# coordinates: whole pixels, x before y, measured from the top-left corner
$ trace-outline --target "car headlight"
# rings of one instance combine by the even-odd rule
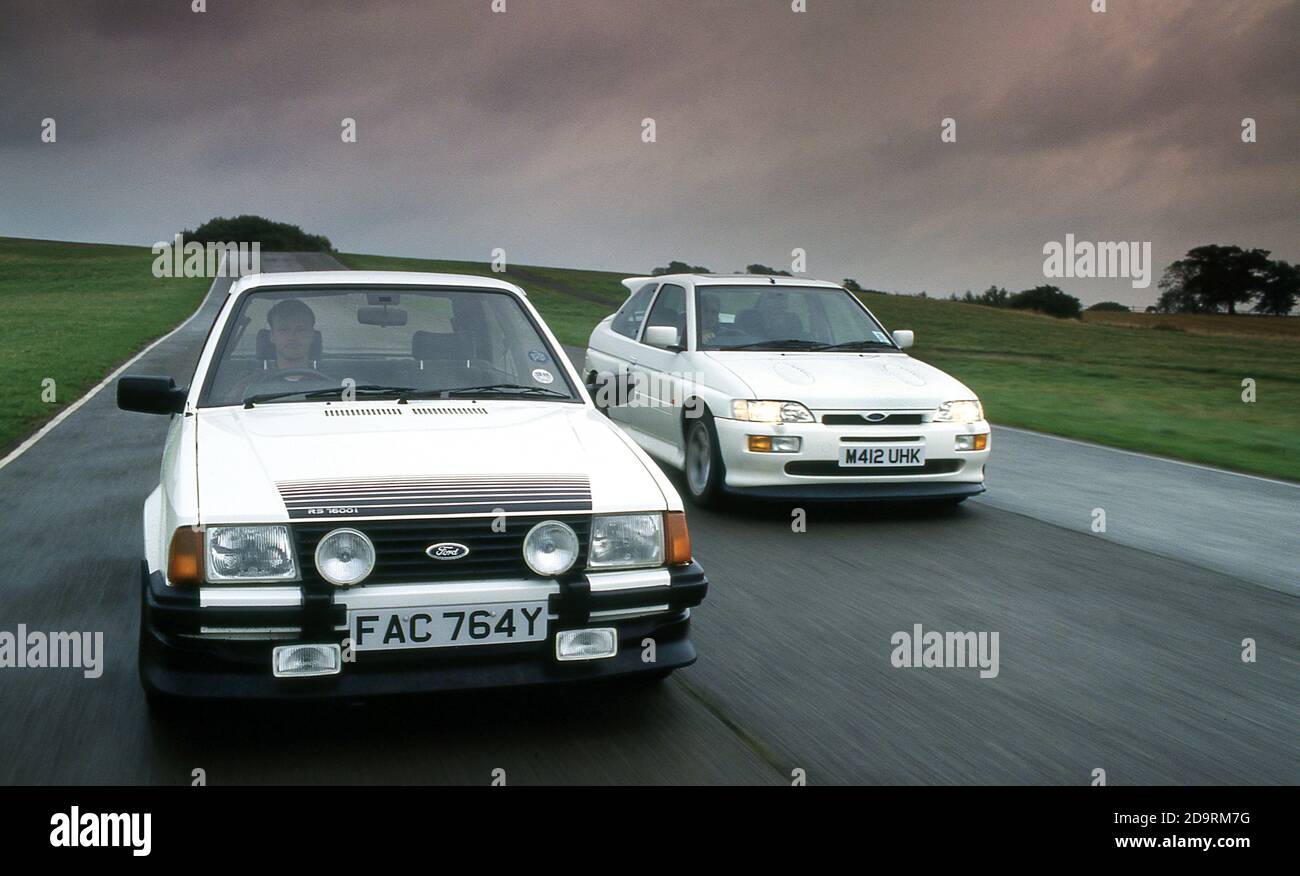
[[[941,404],[934,420],[940,422],[970,423],[982,420],[984,416],[982,405],[979,400],[955,400]]]
[[[593,517],[591,540],[588,556],[588,567],[596,569],[625,568],[663,565],[663,522],[661,513]]]
[[[732,415],[734,419],[751,422],[776,423],[780,422],[807,423],[814,422],[814,417],[807,407],[797,402],[764,400],[746,400],[740,399],[732,401]]]
[[[315,553],[315,564],[320,575],[327,581],[337,586],[350,586],[361,582],[370,574],[375,564],[376,554],[372,541],[363,533],[353,528],[340,528],[327,533],[318,543]]]
[[[550,577],[562,574],[571,568],[579,556],[579,540],[573,529],[562,521],[548,520],[539,523],[532,527],[525,538],[523,548],[524,558],[529,568],[539,575]]]
[[[298,575],[292,542],[286,525],[260,525],[256,526],[210,526],[206,528],[207,554],[206,578],[210,582],[264,582],[297,580]]]

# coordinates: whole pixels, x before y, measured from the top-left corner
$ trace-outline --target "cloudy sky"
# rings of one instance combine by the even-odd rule
[[[483,260],[501,246],[511,262],[642,272],[675,258],[727,272],[757,261],[788,269],[793,248],[806,249],[808,274],[833,280],[853,276],[869,287],[943,295],[998,284],[1017,289],[1044,282],[1042,246],[1050,240],[1151,241],[1156,270],[1150,289],[1105,279],[1055,281],[1085,301],[1154,302],[1159,269],[1197,244],[1234,242],[1300,261],[1300,4],[1291,0],[1108,0],[1104,14],[1091,11],[1093,0],[809,0],[801,14],[786,0],[509,0],[494,14],[491,0],[206,0],[207,12],[191,12],[191,0],[0,0],[0,235],[147,244],[216,215],[256,212],[326,234],[344,251]],[[341,142],[342,119],[356,119],[357,143]],[[44,118],[56,119],[57,142],[40,142]],[[1241,142],[1245,117],[1256,119],[1258,142]],[[956,143],[940,139],[945,117],[956,120]],[[646,118],[654,119],[656,141],[642,142]]]

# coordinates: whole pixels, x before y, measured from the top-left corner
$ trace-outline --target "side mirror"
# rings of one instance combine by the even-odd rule
[[[911,330],[897,330],[891,333],[894,340],[900,348],[904,349],[911,348],[914,342],[914,332]]]
[[[170,415],[184,411],[186,397],[188,392],[186,388],[176,386],[175,381],[169,377],[147,376],[129,376],[120,378],[117,384],[117,405],[122,410],[146,413]]]
[[[677,328],[673,326],[647,326],[644,331],[643,342],[649,345],[669,349],[681,349],[679,342],[679,333]]]

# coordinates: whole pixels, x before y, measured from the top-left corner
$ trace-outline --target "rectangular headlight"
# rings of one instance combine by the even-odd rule
[[[254,526],[210,526],[206,528],[206,577],[209,582],[265,582],[296,581],[298,577],[292,539],[286,525],[258,525]]]
[[[661,513],[593,517],[588,562],[589,568],[626,568],[663,565],[663,545],[663,523]]]
[[[732,419],[751,422],[774,423],[786,422],[799,423],[815,422],[815,418],[806,406],[798,402],[765,400],[750,400],[738,399],[732,401]]]
[[[936,422],[970,423],[982,420],[984,416],[982,405],[979,400],[959,400],[945,402],[940,405],[938,412],[934,418]]]

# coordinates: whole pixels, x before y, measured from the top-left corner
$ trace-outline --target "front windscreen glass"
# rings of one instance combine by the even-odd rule
[[[534,320],[513,294],[498,291],[380,287],[376,288],[278,288],[247,293],[225,326],[200,399],[200,406],[301,402],[359,398],[515,397],[549,401],[573,401],[579,399]]]
[[[835,288],[780,286],[720,286],[697,286],[696,310],[698,349],[709,351],[744,350],[790,350],[898,351],[891,337],[847,291]]]

